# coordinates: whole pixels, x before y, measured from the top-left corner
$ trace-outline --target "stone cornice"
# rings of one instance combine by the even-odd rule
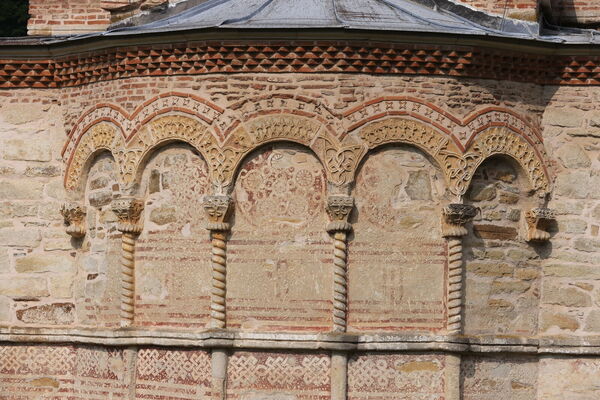
[[[53,328],[14,327],[0,329],[0,342],[9,343],[49,343],[92,344],[110,346],[159,346],[174,347],[289,350],[372,351],[390,351],[409,352],[420,351],[466,353],[518,353],[536,355],[600,355],[600,337],[589,338],[493,336],[470,336],[440,335],[433,333],[412,334],[400,333],[365,334],[343,333],[252,333],[227,330],[196,332],[157,330],[149,330],[130,328],[117,330],[84,328]]]

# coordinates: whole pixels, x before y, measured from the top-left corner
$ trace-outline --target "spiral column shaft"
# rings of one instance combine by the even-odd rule
[[[131,325],[134,319],[134,307],[135,285],[135,273],[134,269],[135,263],[135,238],[133,233],[122,233],[122,240],[121,265],[121,301],[120,308],[121,326],[127,326]]]
[[[463,251],[462,238],[469,233],[464,225],[474,218],[477,213],[477,209],[471,205],[459,203],[452,203],[443,208],[442,229],[442,235],[447,239],[448,249],[448,273],[447,296],[447,332],[450,334],[461,334],[463,326],[462,320],[463,306]]]
[[[462,239],[459,237],[448,237],[448,298],[447,302],[448,310],[448,320],[447,327],[448,333],[454,334],[458,334],[462,332],[463,280],[463,254]]]
[[[347,326],[347,317],[348,301],[347,292],[348,288],[347,279],[347,258],[348,254],[347,249],[348,232],[352,231],[352,226],[348,221],[350,215],[354,205],[354,200],[352,197],[343,195],[330,195],[327,200],[327,211],[331,219],[327,227],[327,231],[332,235],[334,240],[333,267],[333,331],[338,332],[346,332]]]
[[[225,328],[226,324],[226,233],[222,231],[211,231],[212,257],[211,261],[212,269],[211,313],[211,327],[216,328]]]
[[[131,198],[121,198],[113,201],[112,209],[119,221],[117,228],[122,234],[121,239],[122,244],[121,255],[121,274],[120,323],[122,327],[127,327],[133,324],[135,312],[135,245],[137,236],[142,232],[142,225],[140,220],[144,205],[142,200]]]
[[[204,198],[204,208],[208,218],[207,228],[210,232],[211,244],[211,259],[212,277],[210,324],[210,328],[217,328],[221,329],[226,328],[226,289],[227,235],[231,228],[227,221],[234,205],[231,197],[227,195],[211,195]]]
[[[334,331],[345,332],[347,327],[347,233],[342,231],[334,233],[334,282],[333,317]]]

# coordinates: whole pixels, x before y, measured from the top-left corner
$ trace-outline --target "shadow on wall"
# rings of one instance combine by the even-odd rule
[[[532,335],[537,333],[537,320],[540,291],[541,260],[548,257],[552,247],[548,244],[537,245],[526,242],[526,230],[525,213],[530,209],[537,206],[538,199],[532,196],[529,183],[520,167],[512,159],[496,156],[487,160],[478,168],[466,196],[467,202],[481,209],[481,213],[475,219],[469,234],[465,239],[466,276],[464,317],[466,334],[499,334]]]

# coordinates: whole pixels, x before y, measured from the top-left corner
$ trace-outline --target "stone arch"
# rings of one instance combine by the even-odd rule
[[[404,144],[413,146],[424,152],[429,158],[433,160],[442,171],[448,188],[452,192],[456,194],[460,189],[458,184],[461,170],[464,166],[464,161],[460,153],[460,149],[451,138],[420,122],[402,118],[388,118],[368,125],[360,130],[358,134],[370,151],[384,145],[393,144]],[[366,153],[360,158],[359,165],[364,160]]]
[[[534,145],[523,137],[506,128],[499,127],[495,127],[484,131],[476,136],[471,145],[464,154],[464,158],[467,162],[465,172],[464,179],[467,184],[462,194],[464,194],[470,183],[477,168],[486,160],[491,157],[499,155],[509,157],[518,163],[527,177],[533,191],[540,197],[544,197],[550,193],[552,189],[552,184],[547,170],[545,161]]]
[[[64,180],[64,185],[67,190],[79,194],[83,193],[84,181],[93,159],[99,154],[106,151],[110,153],[115,160],[118,169],[121,170],[120,160],[117,151],[124,146],[123,136],[117,132],[117,128],[113,124],[106,122],[99,122],[88,129],[81,137],[67,164]]]
[[[136,130],[136,134],[127,144],[126,148],[121,152],[124,160],[123,171],[124,179],[127,184],[139,184],[146,164],[153,154],[163,147],[173,143],[186,143],[196,150],[209,165],[209,171],[212,164],[209,162],[213,149],[217,148],[216,141],[209,131],[208,127],[196,119],[182,115],[177,114],[157,117]]]
[[[325,158],[325,153],[331,146],[321,146],[316,143],[317,139],[323,136],[329,137],[320,122],[313,119],[289,114],[281,114],[277,115],[258,117],[247,122],[235,130],[228,140],[223,150],[222,159],[220,166],[222,173],[221,179],[225,186],[233,187],[233,181],[246,157],[260,148],[271,143],[294,143],[309,149],[314,155],[326,171],[329,180],[330,175],[328,165]],[[326,143],[335,143],[332,139]]]

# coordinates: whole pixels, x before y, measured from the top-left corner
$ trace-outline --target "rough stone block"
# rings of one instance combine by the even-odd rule
[[[554,304],[567,307],[588,307],[592,305],[591,297],[583,291],[573,287],[557,287],[556,285],[548,284],[544,288],[542,301],[547,304]]]
[[[43,141],[35,140],[12,139],[5,142],[4,158],[10,160],[32,161],[47,162],[51,160],[51,147]]]
[[[38,246],[41,240],[40,230],[36,229],[4,229],[0,231],[0,244],[7,246],[18,247],[30,247],[30,248]]]
[[[559,109],[547,109],[544,114],[542,124],[547,125],[556,126],[566,128],[573,128],[582,127],[585,117],[585,113],[581,110],[574,108],[561,108]]]
[[[473,230],[476,236],[483,239],[495,239],[506,240],[515,239],[517,236],[517,232],[516,228],[503,226],[486,224],[478,224],[473,226]]]
[[[5,180],[0,182],[0,198],[8,200],[36,200],[42,198],[43,188],[43,184],[40,182],[28,180]]]
[[[558,328],[562,330],[566,330],[573,331],[578,330],[580,326],[578,321],[573,317],[567,314],[555,313],[551,311],[543,311],[541,317],[541,325],[540,329],[542,332],[550,330],[552,328]]]
[[[65,273],[74,272],[75,268],[73,262],[73,258],[68,254],[59,255],[59,254],[38,254],[17,258],[15,261],[15,268],[18,273],[41,273],[45,272],[58,273]]]
[[[6,276],[0,279],[0,295],[11,297],[45,297],[49,295],[46,278],[36,277],[16,277],[12,276],[10,277]]]
[[[53,325],[60,325],[71,324],[74,320],[74,304],[70,303],[55,303],[53,304],[49,304],[18,310],[16,312],[17,319],[26,323],[41,323]]]
[[[565,168],[575,169],[576,168],[587,168],[591,166],[591,161],[584,149],[580,145],[571,143],[563,145],[558,149],[557,154],[562,163]]]

